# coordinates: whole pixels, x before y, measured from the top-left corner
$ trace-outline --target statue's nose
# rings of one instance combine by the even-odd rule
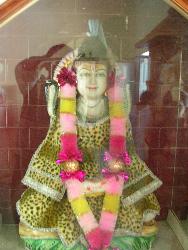
[[[95,74],[96,73],[92,73],[91,78],[91,82],[94,86],[96,81]]]

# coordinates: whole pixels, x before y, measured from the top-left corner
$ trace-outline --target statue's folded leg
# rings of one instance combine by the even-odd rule
[[[148,237],[146,236],[153,235],[154,235],[158,233],[158,226],[155,220],[150,220],[152,221],[146,222],[143,224],[142,235]]]
[[[25,246],[25,249],[30,250],[67,250],[67,246],[63,244],[57,233],[58,232],[43,232],[33,229],[22,223],[20,223],[19,226],[19,233],[21,238],[24,242]],[[86,249],[80,242],[73,247],[68,249],[81,250],[86,250]]]
[[[48,232],[38,231],[34,229],[32,229],[26,225],[22,223],[19,223],[19,233],[22,238],[25,237],[32,237],[37,239],[42,238],[59,238],[57,232]]]
[[[66,250],[68,246],[63,246],[62,242],[59,238],[57,233],[55,232],[43,232],[35,230],[32,229],[25,225],[21,223],[19,225],[19,232],[20,236],[24,242],[25,244],[26,249],[31,250],[43,250],[41,249],[50,250]],[[156,223],[153,222],[153,225],[148,225],[143,227],[143,236],[117,236],[113,237],[111,244],[111,247],[117,249],[122,250],[126,249],[137,250],[149,250],[152,244],[155,239],[157,227]],[[72,248],[68,248],[71,250],[86,250],[87,248],[80,243],[77,244],[77,245]]]
[[[58,246],[58,243],[61,244],[61,241],[60,241],[57,233],[55,232],[44,232],[38,231],[29,227],[22,223],[20,223],[19,226],[19,233],[21,238],[24,242],[25,246],[25,248],[31,250],[42,249],[43,246],[43,249],[52,249]],[[57,247],[56,249],[58,249]]]

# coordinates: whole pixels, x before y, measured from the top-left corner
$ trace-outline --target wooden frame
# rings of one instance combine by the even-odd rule
[[[179,6],[182,10],[188,13],[188,0],[172,0],[172,2]]]
[[[23,11],[32,5],[39,0],[7,0],[7,1],[0,5],[0,27],[1,27],[5,24],[11,20],[16,16],[18,15]]]
[[[188,19],[188,0],[164,0],[166,3],[175,9],[182,15],[187,19]]]
[[[38,1],[39,0],[7,0],[7,1],[0,5],[0,27],[1,27],[8,22],[18,15],[27,8],[34,4],[34,3]],[[177,10],[177,11],[188,19],[188,0],[164,0],[165,2]]]

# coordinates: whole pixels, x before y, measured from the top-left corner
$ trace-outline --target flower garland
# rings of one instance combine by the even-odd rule
[[[125,164],[125,165],[129,165],[131,164],[131,160],[126,150],[126,120],[124,106],[123,97],[124,93],[122,87],[122,81],[124,81],[124,79],[121,75],[119,76],[115,76],[115,72],[111,72],[110,77],[110,86],[108,89],[109,108],[110,118],[110,133],[109,148],[108,159],[106,158],[107,162],[110,158],[117,158],[122,160]]]
[[[71,69],[71,65],[75,59],[77,53],[73,52],[74,53],[69,53],[59,64],[55,72],[54,79],[60,84],[60,125],[61,135],[60,139],[61,143],[61,149],[58,155],[57,163],[59,164],[63,163],[63,169],[60,174],[60,176],[67,189],[67,196],[73,210],[89,244],[91,250],[98,250],[104,247],[109,247],[115,227],[120,203],[120,197],[122,193],[124,182],[128,180],[128,176],[123,170],[124,165],[131,165],[131,160],[125,148],[126,140],[126,122],[123,104],[123,99],[121,85],[121,79],[115,79],[114,71],[110,76],[111,85],[108,91],[110,120],[110,130],[109,151],[104,153],[104,161],[107,162],[108,167],[102,171],[105,181],[104,190],[105,188],[105,194],[101,216],[99,223],[96,220],[86,200],[84,188],[82,182],[84,181],[85,173],[79,169],[79,162],[82,162],[83,156],[77,145],[76,112],[76,88],[77,84],[75,71]]]
[[[78,148],[77,141],[76,118],[76,85],[77,85],[75,72],[71,69],[63,67],[57,75],[57,79],[60,86],[60,123],[61,135],[60,139],[61,143],[61,149],[58,155],[58,159],[56,162],[59,164],[64,163],[65,170],[61,171],[60,176],[62,180],[65,184],[67,189],[67,196],[70,203],[73,211],[77,218],[78,222],[82,229],[90,246],[99,250],[101,246],[101,233],[97,222],[93,214],[85,197],[84,192],[84,188],[82,184],[84,180],[85,174],[83,170],[79,170],[79,166],[76,162],[82,162],[83,158],[82,153]]]
[[[127,152],[125,147],[126,143],[126,123],[125,114],[123,106],[123,92],[121,88],[122,82],[121,78],[115,79],[115,74],[113,71],[110,76],[110,86],[108,90],[109,107],[110,119],[110,131],[109,148],[109,152],[104,152],[104,161],[108,163],[108,168],[102,170],[102,173],[106,181],[104,187],[105,191],[105,195],[100,219],[99,224],[102,231],[103,239],[103,247],[108,248],[112,239],[115,228],[116,223],[119,209],[120,202],[120,198],[123,191],[124,182],[128,181],[128,174],[123,171],[124,165],[131,165],[131,160]]]

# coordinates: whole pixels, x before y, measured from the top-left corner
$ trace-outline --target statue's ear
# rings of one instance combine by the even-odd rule
[[[56,115],[57,103],[58,94],[59,90],[58,83],[56,81],[52,80],[47,80],[45,86],[45,91],[47,106],[48,113],[50,117],[52,117]]]

